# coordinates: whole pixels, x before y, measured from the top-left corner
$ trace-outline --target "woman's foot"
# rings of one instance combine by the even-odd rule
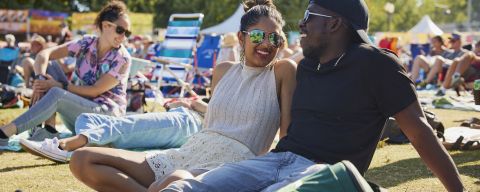
[[[40,156],[51,160],[57,162],[61,163],[65,163],[69,161],[69,157],[71,156],[71,152],[65,151],[59,148],[59,142],[57,138],[56,137],[52,139],[44,139],[46,140],[40,142],[38,141],[34,141],[23,139],[20,140],[20,144],[24,150],[34,155]]]

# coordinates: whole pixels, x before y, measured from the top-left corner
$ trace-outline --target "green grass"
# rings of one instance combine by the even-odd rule
[[[4,152],[0,157],[0,191],[14,191],[18,189],[25,191],[93,191],[74,178],[66,164],[57,164],[47,160],[36,157],[24,152]],[[423,163],[416,152],[410,144],[403,145],[387,145],[377,149],[366,178],[379,184],[394,192],[399,191],[445,191],[439,180],[435,178]],[[450,152],[459,170],[462,180],[469,191],[480,191],[480,151],[472,151],[464,152],[457,151]],[[432,110],[447,127],[457,126],[461,120],[467,119],[474,116],[478,116],[479,112],[467,112],[448,110]],[[12,110],[0,110],[0,125],[7,123],[13,118],[19,115],[24,110],[18,109]]]

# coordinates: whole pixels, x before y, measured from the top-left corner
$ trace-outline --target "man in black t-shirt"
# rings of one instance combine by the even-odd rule
[[[271,152],[256,158],[232,164],[227,164],[195,178],[175,182],[164,191],[274,191],[300,178],[325,168],[325,164],[332,164],[344,160],[350,160],[362,174],[367,170],[387,118],[393,116],[420,155],[422,159],[449,191],[462,191],[463,187],[457,170],[451,158],[436,138],[421,109],[415,91],[414,84],[407,76],[398,59],[394,54],[371,45],[366,32],[368,25],[368,11],[364,0],[312,0],[299,27],[301,31],[301,43],[305,58],[299,65],[297,71],[297,84],[292,103],[292,120],[286,136],[282,138],[275,149]]]

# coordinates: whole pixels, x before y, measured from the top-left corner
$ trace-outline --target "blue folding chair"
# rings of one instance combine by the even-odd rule
[[[14,64],[17,59],[19,55],[19,49],[17,48],[14,49],[10,48],[1,48],[0,51],[0,84],[10,84],[9,79],[15,66],[14,65]]]
[[[412,57],[411,62],[413,62],[417,56],[422,54],[422,52],[426,54],[428,54],[430,51],[430,44],[426,43],[427,44],[412,44],[410,45],[411,59]],[[409,70],[410,72],[412,64],[413,63],[410,63],[408,71]]]
[[[192,14],[172,14],[170,17],[166,33],[165,40],[156,54],[157,55],[151,59],[158,63],[152,75],[152,80],[158,79],[158,87],[179,87],[180,89],[177,97],[183,97],[185,93],[190,91],[191,89],[190,85],[192,73],[195,49],[197,45],[197,38],[199,34],[204,15],[200,13],[196,13]],[[164,91],[164,95],[168,97],[176,95],[170,90],[168,91]]]
[[[196,52],[194,65],[195,71],[194,78],[192,83],[193,83],[194,88],[199,89],[203,89],[210,85],[212,70],[215,66],[217,57],[220,50],[221,36],[217,35],[207,34],[202,38],[201,45],[197,48],[197,52]]]

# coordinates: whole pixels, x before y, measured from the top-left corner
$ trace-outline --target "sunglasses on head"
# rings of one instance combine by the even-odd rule
[[[309,10],[306,10],[304,14],[304,17],[302,21],[305,23],[307,22],[310,16],[311,15],[323,17],[328,18],[333,18],[333,16],[321,14],[319,13],[310,12]]]
[[[114,26],[115,26],[115,32],[119,35],[123,35],[124,33],[127,38],[132,34],[132,32],[128,30],[123,27],[111,22],[107,22],[110,24]]]
[[[262,30],[258,29],[255,29],[248,32],[246,31],[241,31],[244,33],[248,34],[251,42],[257,44],[258,44],[262,43],[267,35],[267,33]],[[268,34],[268,41],[273,45],[276,47],[278,47],[283,43],[283,39],[278,33],[274,32]]]

